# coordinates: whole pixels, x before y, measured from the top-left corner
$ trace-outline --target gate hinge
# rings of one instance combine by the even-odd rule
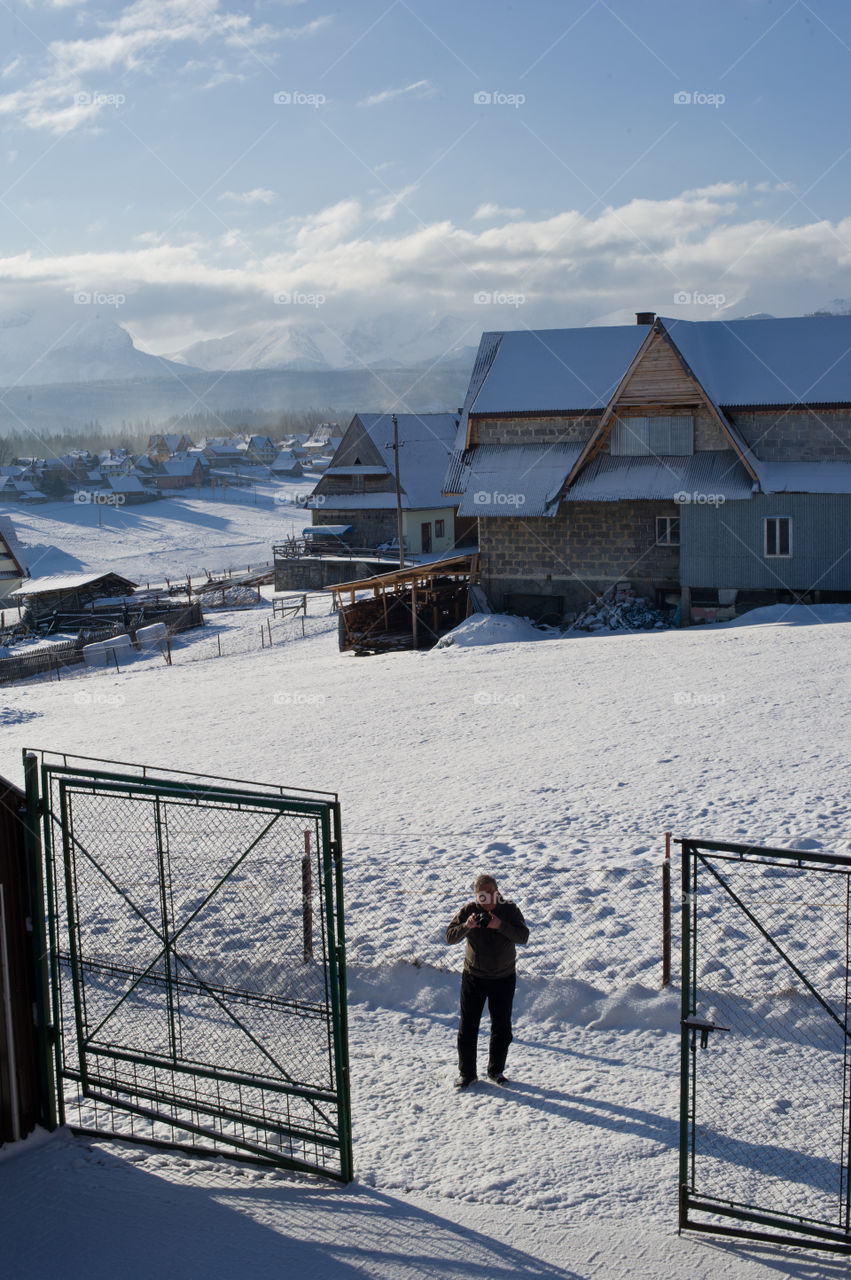
[[[694,1034],[699,1030],[701,1034],[700,1045],[701,1049],[707,1048],[709,1033],[714,1030],[723,1031],[730,1031],[729,1027],[721,1026],[708,1019],[701,1018],[697,1016],[691,1016],[680,1021],[682,1026],[690,1028]]]

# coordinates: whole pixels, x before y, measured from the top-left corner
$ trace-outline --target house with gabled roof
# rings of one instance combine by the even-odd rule
[[[459,500],[459,516],[478,516],[482,583],[496,608],[552,617],[569,616],[622,581],[657,603],[681,602],[683,614],[775,601],[851,599],[851,316],[692,322],[639,313],[637,326],[483,334],[461,416],[443,491]]]
[[[384,413],[356,413],[309,499],[313,524],[351,525],[349,540],[356,546],[377,547],[398,538],[393,415]],[[453,414],[438,413],[398,414],[399,465],[404,544],[411,554],[427,554],[452,549],[458,536],[455,519],[456,501],[442,495],[441,486],[456,435],[457,419]]]
[[[193,441],[188,435],[181,433],[171,433],[167,434],[155,433],[150,435],[146,451],[148,457],[154,462],[163,462],[179,453],[183,453],[193,447]]]

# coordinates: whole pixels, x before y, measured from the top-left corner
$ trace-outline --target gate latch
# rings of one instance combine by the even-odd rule
[[[730,1031],[729,1027],[720,1026],[712,1021],[707,1019],[695,1016],[691,1016],[682,1020],[682,1025],[690,1028],[693,1033],[700,1031],[700,1045],[701,1049],[706,1049],[708,1045],[709,1032],[715,1030],[722,1031]]]

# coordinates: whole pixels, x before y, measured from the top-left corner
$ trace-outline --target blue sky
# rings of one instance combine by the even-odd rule
[[[624,322],[637,307],[698,319],[761,312],[797,314],[851,294],[851,138],[847,129],[851,75],[851,7],[846,0],[535,0],[352,0],[335,6],[316,0],[115,0],[0,0],[0,124],[3,130],[0,188],[0,310],[47,305],[71,310],[75,293],[117,300],[113,314],[150,350],[164,352],[256,323],[317,321],[340,332],[391,315],[401,331],[448,313],[469,320],[471,343],[484,328]]]

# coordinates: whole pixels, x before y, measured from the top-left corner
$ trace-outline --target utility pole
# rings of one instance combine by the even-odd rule
[[[397,416],[394,412],[392,419],[394,433],[393,444],[385,447],[393,450],[395,459],[395,481],[397,516],[397,535],[399,547],[399,564],[400,570],[405,568],[404,542],[403,537],[403,520],[401,498],[400,471],[399,466],[399,449],[405,445],[399,443],[398,436],[398,421]]]

